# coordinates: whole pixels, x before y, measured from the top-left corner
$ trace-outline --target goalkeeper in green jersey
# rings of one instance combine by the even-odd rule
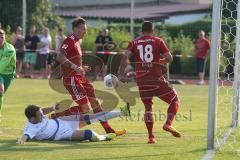
[[[1,29],[0,30],[0,114],[1,116],[1,111],[3,104],[3,98],[4,94],[7,90],[13,79],[15,74],[16,64],[16,52],[14,48],[10,43],[6,42],[5,37],[5,31]]]

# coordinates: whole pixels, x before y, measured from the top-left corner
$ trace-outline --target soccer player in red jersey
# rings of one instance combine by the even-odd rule
[[[67,37],[64,41],[62,45],[61,50],[57,57],[57,59],[61,65],[61,70],[63,78],[63,83],[65,87],[68,91],[72,97],[72,99],[79,105],[70,108],[67,110],[56,114],[56,116],[64,116],[78,114],[87,113],[91,105],[94,113],[102,112],[103,111],[95,95],[95,91],[92,84],[88,80],[85,76],[85,71],[89,71],[89,67],[82,65],[82,53],[80,45],[79,40],[83,38],[86,33],[87,26],[86,25],[86,21],[80,17],[75,19],[72,23],[72,27],[73,33]],[[115,130],[109,125],[107,121],[100,121],[101,124],[107,133],[116,133],[116,135],[120,135],[125,134],[126,130]]]
[[[136,81],[138,86],[139,92],[141,99],[145,106],[145,111],[144,118],[145,122],[148,132],[149,138],[148,143],[155,143],[155,140],[153,130],[154,121],[153,117],[152,104],[153,104],[152,100],[155,95],[165,102],[169,104],[169,107],[167,113],[167,118],[166,122],[163,126],[164,130],[169,132],[175,137],[181,137],[181,134],[177,130],[172,127],[172,122],[178,110],[179,106],[179,101],[175,90],[162,75],[161,65],[172,62],[172,56],[163,39],[153,36],[154,27],[152,23],[146,20],[142,25],[142,35],[132,41],[129,45],[124,57],[122,58],[121,65],[119,71],[120,76],[119,78],[122,82],[126,82],[129,80],[124,77],[124,70],[127,64],[127,59],[133,54],[135,61]]]

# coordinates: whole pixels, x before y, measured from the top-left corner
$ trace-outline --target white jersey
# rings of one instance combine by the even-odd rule
[[[24,130],[24,135],[28,136],[31,139],[41,140],[45,140],[49,139],[57,132],[59,125],[56,121],[57,120],[52,119],[48,119],[48,117],[44,115],[43,114],[42,121],[39,123],[35,124],[29,123],[31,122],[27,121],[26,126]]]
[[[61,48],[62,44],[66,38],[66,36],[65,35],[61,36],[62,35],[57,35],[55,39],[56,43],[56,52],[57,54],[60,53]]]
[[[43,36],[40,37],[40,42],[42,45],[43,46],[39,49],[39,53],[42,54],[48,54],[50,51],[50,45],[52,40],[50,36],[47,36],[47,37],[43,35]]]
[[[73,121],[57,119],[50,119],[46,116],[42,114],[42,121],[36,124],[31,123],[28,121],[27,120],[26,126],[24,130],[24,135],[26,135],[29,139],[44,140],[71,140],[72,136],[73,133],[77,130],[79,130],[79,121]]]

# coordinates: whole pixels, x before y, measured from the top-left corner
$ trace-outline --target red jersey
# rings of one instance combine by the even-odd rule
[[[154,80],[158,79],[162,76],[162,72],[161,67],[159,63],[159,59],[163,57],[161,56],[169,52],[169,50],[166,45],[164,41],[161,38],[152,36],[142,36],[137,38],[130,43],[128,47],[128,50],[132,52],[134,56],[135,63],[136,77],[137,80]]]
[[[197,39],[195,42],[195,54],[196,58],[205,58],[207,55],[210,48],[210,41],[207,39]]]
[[[61,51],[62,49],[65,53],[66,58],[70,61],[78,66],[82,66],[82,53],[80,45],[78,41],[80,41],[72,34],[65,39],[61,47]],[[63,65],[61,65],[61,70],[64,77],[66,77],[71,76],[76,74],[76,71],[71,68],[67,67]]]

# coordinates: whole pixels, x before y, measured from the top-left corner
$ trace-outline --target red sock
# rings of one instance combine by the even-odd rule
[[[114,129],[109,125],[107,121],[103,121],[105,122],[100,122],[104,129],[106,133],[115,133]]]
[[[102,121],[100,122],[106,133],[115,133],[114,129],[109,125],[108,121]],[[96,113],[102,112],[102,111],[101,107],[97,107],[99,108],[95,108],[94,107],[93,112]]]
[[[144,119],[148,132],[149,138],[154,138],[153,129],[154,122],[152,110],[152,106],[145,106],[145,110]]]
[[[166,124],[171,125],[173,120],[175,116],[178,111],[179,106],[179,102],[176,91],[174,89],[173,92],[170,93],[164,96],[160,97],[158,97],[170,105],[169,106],[167,113],[168,113],[167,118]]]
[[[168,110],[168,114],[166,124],[171,125],[173,120],[175,116],[178,111],[179,106],[178,101],[174,101],[170,103]]]

